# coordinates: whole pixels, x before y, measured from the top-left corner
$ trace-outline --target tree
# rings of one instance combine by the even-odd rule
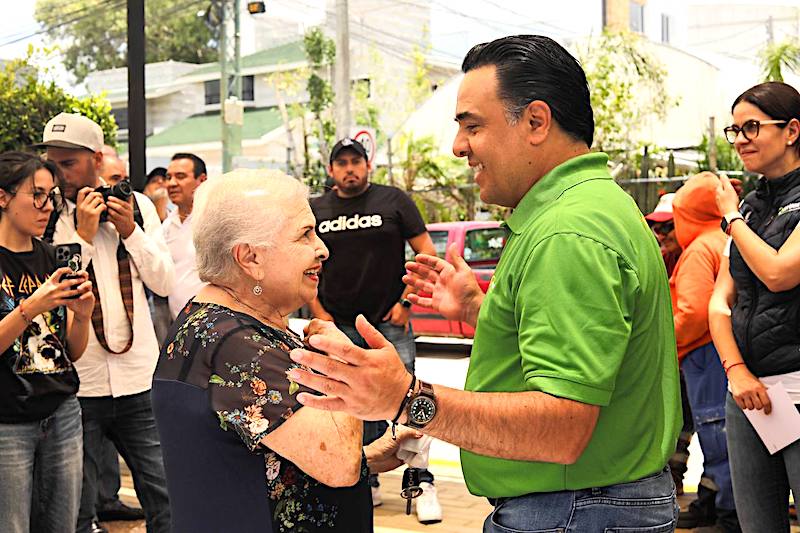
[[[125,2],[117,0],[74,0],[67,2],[60,0],[36,0],[34,17],[47,31],[48,38],[62,45],[65,66],[80,82],[92,71],[127,66],[127,18]],[[148,0],[145,5],[146,45],[146,59],[147,63],[169,60],[202,63],[216,60],[218,56],[213,33],[202,18],[197,16],[197,11],[185,2],[176,2],[172,0]]]
[[[111,112],[111,105],[101,96],[93,96],[82,98],[77,98],[67,93],[53,82],[44,79],[44,74],[35,66],[30,50],[27,58],[10,61],[0,73],[0,115],[3,119],[0,123],[0,152],[10,150],[23,150],[36,143],[41,142],[44,126],[51,118],[61,112],[79,113],[87,116],[102,126],[106,144],[115,146],[117,126]]]
[[[578,55],[587,77],[595,123],[594,147],[598,150],[622,155],[622,159],[627,159],[627,153],[639,144],[636,133],[637,128],[647,119],[656,117],[663,118],[675,101],[669,98],[664,88],[666,72],[659,62],[644,50],[641,37],[628,32],[613,32],[606,30],[598,38],[588,41],[586,48],[578,51]]]
[[[776,81],[783,82],[783,69],[785,68],[791,72],[800,73],[800,40],[794,39],[766,46],[760,53],[760,64],[762,68],[764,77],[764,81]]]
[[[330,82],[332,66],[336,55],[336,47],[334,41],[326,36],[320,28],[316,27],[309,30],[304,37],[304,49],[311,71],[306,87],[309,97],[309,109],[313,114],[317,123],[317,135],[320,156],[324,158],[329,152],[329,147],[333,142],[335,134],[335,127],[332,115],[332,106],[334,102],[335,94]],[[321,186],[325,179],[325,163],[320,160],[316,166],[308,175],[313,189]]]

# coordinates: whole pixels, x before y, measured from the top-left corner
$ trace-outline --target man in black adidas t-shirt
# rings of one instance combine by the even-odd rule
[[[356,140],[345,138],[336,143],[331,153],[328,172],[334,183],[333,189],[310,203],[317,223],[316,231],[329,250],[330,256],[324,264],[320,280],[318,298],[309,304],[315,317],[332,321],[356,344],[366,348],[366,344],[355,328],[355,318],[361,313],[394,345],[409,371],[413,372],[416,350],[409,322],[411,304],[405,297],[412,290],[401,281],[405,271],[405,242],[416,252],[436,255],[435,249],[418,209],[412,200],[398,188],[369,183],[370,166],[365,148]],[[422,486],[426,491],[416,505],[419,521],[430,522],[441,520],[441,511],[432,485],[433,477],[426,471],[421,471]],[[383,434],[387,427],[386,421],[365,424],[365,444]],[[374,504],[379,505],[377,490],[373,490]],[[376,476],[370,483],[377,488]]]

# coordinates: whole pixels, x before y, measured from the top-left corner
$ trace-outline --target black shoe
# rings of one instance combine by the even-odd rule
[[[679,528],[689,529],[707,526],[714,526],[717,518],[715,507],[716,491],[708,488],[701,483],[698,487],[697,499],[690,503],[687,510],[680,512],[676,527]]]
[[[99,522],[97,518],[95,518],[94,520],[93,518],[91,525],[91,530],[90,528],[91,533],[109,533],[107,529]]]
[[[143,509],[131,507],[123,503],[121,500],[117,499],[97,511],[97,516],[99,520],[103,522],[125,520],[123,521],[143,520],[144,517]]]

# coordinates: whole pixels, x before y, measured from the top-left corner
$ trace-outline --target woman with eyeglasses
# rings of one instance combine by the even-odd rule
[[[789,85],[777,81],[755,85],[740,95],[732,106],[733,124],[724,130],[748,170],[762,175],[756,190],[747,195],[739,206],[738,196],[726,177],[721,176],[715,199],[723,216],[722,227],[730,237],[730,250],[723,262],[709,307],[709,326],[729,382],[729,394],[726,406],[727,441],[736,506],[743,531],[788,531],[788,497],[790,488],[797,499],[800,495],[800,440],[771,455],[744,414],[744,410],[759,410],[768,415],[773,409],[767,390],[781,382],[800,411],[800,231],[796,231],[800,217],[800,93]]]
[[[55,185],[56,166],[32,154],[19,152],[0,153],[0,504],[3,532],[63,532],[75,527],[80,502],[83,460],[82,445],[81,412],[75,394],[78,388],[78,376],[71,362],[80,357],[86,346],[94,299],[87,273],[56,267],[54,248],[39,239],[60,197]],[[77,277],[61,280],[66,273]]]

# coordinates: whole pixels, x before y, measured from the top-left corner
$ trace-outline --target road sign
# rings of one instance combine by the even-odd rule
[[[369,163],[371,164],[374,159],[376,150],[375,136],[375,132],[372,128],[362,127],[357,127],[353,129],[352,138],[363,145],[367,153]]]

